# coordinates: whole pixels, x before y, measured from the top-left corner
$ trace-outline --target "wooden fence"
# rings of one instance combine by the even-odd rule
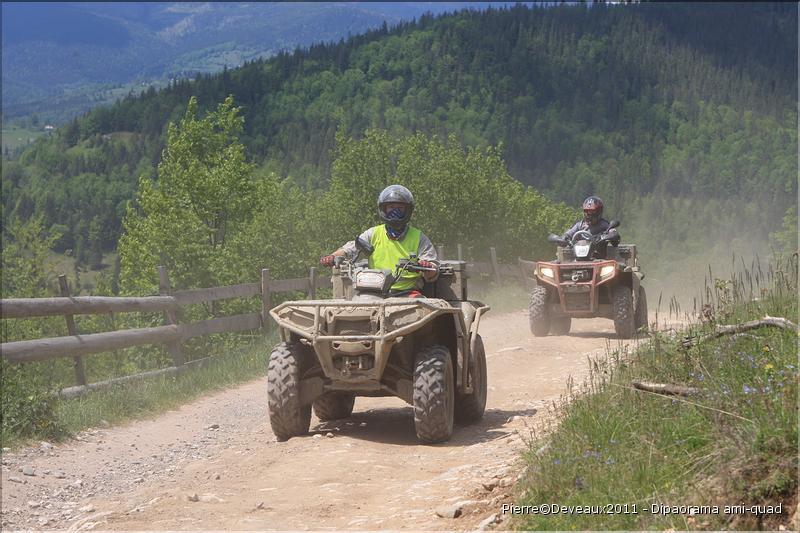
[[[262,269],[260,282],[209,288],[182,290],[171,290],[167,269],[158,266],[159,280],[159,296],[137,297],[70,296],[65,275],[58,276],[62,297],[44,298],[20,298],[0,300],[0,316],[5,319],[64,316],[69,336],[2,343],[0,350],[3,358],[12,363],[22,363],[49,360],[64,357],[73,357],[77,386],[62,390],[62,395],[71,396],[109,384],[167,373],[172,373],[203,363],[208,359],[185,362],[181,344],[191,338],[227,332],[234,332],[260,329],[268,324],[272,295],[288,291],[305,291],[309,299],[315,299],[317,289],[333,287],[330,278],[318,276],[316,267],[311,267],[308,277],[272,281],[268,269]],[[86,380],[82,356],[132,347],[165,343],[172,358],[172,367],[90,384]],[[163,312],[165,325],[154,327],[131,329],[81,335],[77,333],[73,315],[87,314],[91,315],[127,312]],[[213,318],[193,323],[179,323],[180,306],[256,296],[261,296],[261,312]],[[468,263],[468,272],[474,274],[486,274],[499,284],[505,278],[527,279],[531,262],[520,260],[518,266],[502,265],[497,262],[495,248],[490,248],[491,263]],[[458,245],[458,258],[462,258],[462,247]],[[444,257],[444,249],[439,247],[439,257]]]

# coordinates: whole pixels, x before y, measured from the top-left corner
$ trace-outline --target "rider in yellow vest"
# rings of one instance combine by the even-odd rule
[[[374,250],[369,259],[369,268],[394,270],[400,259],[408,259],[412,253],[417,255],[419,265],[428,268],[438,268],[437,253],[429,238],[418,229],[408,224],[414,208],[414,197],[407,188],[400,185],[390,185],[381,192],[378,198],[378,216],[385,223],[365,230],[359,237],[371,244]],[[400,279],[392,286],[392,292],[402,296],[415,297],[422,296],[420,290],[424,281],[434,281],[439,274],[435,271],[420,272],[404,272]],[[321,258],[320,263],[326,266],[333,266],[335,256],[346,256],[355,257],[358,252],[354,241],[350,241],[334,252]]]

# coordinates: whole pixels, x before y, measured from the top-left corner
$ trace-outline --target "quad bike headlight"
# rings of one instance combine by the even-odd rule
[[[385,282],[385,274],[381,272],[375,272],[363,271],[357,273],[356,280],[356,288],[375,289],[382,289]]]
[[[600,270],[600,279],[602,280],[607,279],[613,276],[615,272],[616,269],[614,265],[604,265]]]
[[[555,277],[553,269],[548,267],[541,267],[539,271],[542,276],[547,277],[553,279],[555,279]]]
[[[581,258],[588,257],[590,249],[590,244],[576,244],[574,247],[574,252],[576,257]]]

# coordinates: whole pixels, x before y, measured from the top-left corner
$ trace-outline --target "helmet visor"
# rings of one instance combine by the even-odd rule
[[[405,219],[407,210],[407,206],[405,204],[395,203],[389,203],[382,206],[383,212],[387,220],[401,220]]]

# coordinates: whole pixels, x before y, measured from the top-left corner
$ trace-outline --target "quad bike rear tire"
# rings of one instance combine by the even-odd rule
[[[637,331],[643,328],[646,330],[648,326],[648,314],[646,293],[644,287],[640,285],[635,317],[635,327]]]
[[[613,319],[616,333],[620,338],[625,339],[632,338],[635,332],[635,320],[632,297],[632,291],[630,287],[622,285],[618,285],[613,292]]]
[[[355,395],[351,393],[341,392],[328,392],[317,398],[313,403],[313,409],[315,414],[320,421],[327,421],[341,419],[349,417],[352,413],[355,399]]]
[[[548,334],[551,326],[551,317],[547,306],[548,294],[547,288],[538,284],[532,291],[529,306],[529,323],[531,332],[535,336],[544,336]]]
[[[272,430],[278,441],[285,441],[292,437],[306,434],[309,430],[311,415],[311,405],[300,405],[300,383],[302,375],[308,364],[309,358],[303,346],[298,343],[280,343],[272,350],[268,364],[268,375],[267,392],[269,416]]]
[[[436,443],[446,441],[452,436],[454,420],[455,388],[454,370],[450,353],[446,346],[434,345],[423,348],[416,354],[413,376],[413,395],[414,423],[417,436],[422,443]]]
[[[458,423],[462,424],[466,424],[474,422],[482,418],[485,411],[487,392],[487,370],[485,350],[481,336],[477,334],[475,350],[475,362],[474,373],[472,378],[473,392],[470,394],[458,394],[455,406],[455,418]]]
[[[566,316],[564,317],[552,318],[551,321],[550,332],[554,335],[566,335],[570,332],[571,326],[571,317]]]

